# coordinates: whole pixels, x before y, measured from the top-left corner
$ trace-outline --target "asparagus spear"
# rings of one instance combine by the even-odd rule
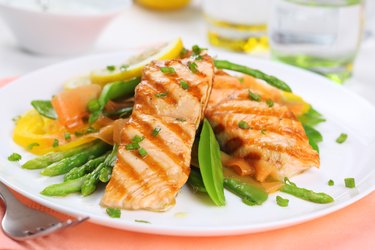
[[[64,174],[68,172],[73,168],[81,166],[91,159],[99,156],[106,152],[109,148],[109,145],[103,142],[99,142],[94,145],[84,150],[77,154],[63,159],[50,165],[41,171],[41,174],[47,176],[54,176]]]
[[[50,165],[63,159],[77,154],[86,149],[89,148],[99,142],[95,141],[90,143],[84,144],[80,146],[66,151],[56,152],[52,152],[30,160],[23,164],[21,168],[30,169],[38,169],[45,168]]]
[[[66,181],[76,179],[81,177],[93,171],[100,163],[104,162],[105,159],[109,153],[107,153],[103,155],[89,161],[83,165],[79,167],[71,169],[68,173],[66,173],[64,177],[64,181]]]
[[[113,148],[112,152],[108,155],[103,163],[99,164],[95,170],[89,174],[88,173],[87,177],[82,185],[81,190],[81,194],[85,196],[87,196],[94,192],[96,190],[96,186],[99,181],[101,180],[99,178],[102,172],[103,176],[102,169],[107,168],[112,168],[117,157],[118,144],[117,146],[116,144]],[[109,175],[105,178],[108,180],[110,179],[109,173],[110,175],[112,171],[106,173]],[[101,177],[104,178],[104,176]]]
[[[74,179],[70,180],[60,183],[51,185],[45,188],[41,193],[42,194],[48,196],[65,196],[71,193],[78,192],[81,190],[81,187],[84,181],[87,177],[87,175]]]
[[[265,81],[269,84],[277,88],[287,92],[292,92],[291,88],[283,81],[273,76],[265,74],[264,72],[244,66],[240,65],[224,60],[214,60],[214,64],[216,68],[221,69],[226,69],[235,71],[243,73],[254,77]]]

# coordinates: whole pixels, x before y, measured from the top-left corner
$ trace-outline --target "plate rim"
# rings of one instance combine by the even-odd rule
[[[309,213],[309,216],[301,215],[291,218],[285,219],[270,223],[263,223],[263,226],[252,227],[247,225],[239,226],[233,226],[215,227],[211,226],[207,227],[197,226],[202,229],[200,230],[195,227],[188,228],[181,226],[165,226],[156,224],[153,226],[136,223],[129,221],[111,219],[111,225],[108,225],[108,219],[104,220],[100,216],[92,215],[89,217],[91,222],[105,226],[119,229],[137,232],[163,235],[186,236],[213,236],[236,235],[267,231],[286,227],[306,222],[330,214],[358,201],[368,195],[375,190],[375,182],[353,197],[342,202],[336,205]],[[320,75],[314,73],[300,68],[261,58],[254,58],[238,54],[226,52],[221,52],[213,51],[221,54],[224,59],[227,54],[231,57],[243,57],[251,63],[261,62],[272,67],[275,65],[283,70],[289,70],[296,71],[328,83],[333,88],[338,88],[346,94],[362,102],[362,104],[372,108],[375,114],[375,106],[366,99],[344,87],[334,83]],[[88,60],[98,58],[109,57],[118,57],[120,53],[130,57],[136,51],[126,50],[125,51],[109,53],[103,53],[80,57],[64,61],[44,67],[24,75],[8,84],[0,88],[0,92],[6,91],[9,88],[18,84],[18,82],[42,73],[45,71]],[[76,216],[82,216],[83,214],[65,209],[49,200],[35,194],[31,194],[8,181],[1,175],[0,180],[9,187],[33,201],[54,209],[60,212]],[[357,187],[358,188],[364,184],[368,183],[370,179],[374,179],[375,170],[372,170]]]

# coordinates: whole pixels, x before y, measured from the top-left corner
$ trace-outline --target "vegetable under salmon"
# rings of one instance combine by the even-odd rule
[[[178,59],[167,61],[155,61],[146,66],[143,72],[142,82],[138,85],[135,91],[135,103],[133,112],[128,122],[123,126],[117,162],[114,167],[111,179],[107,186],[101,202],[102,206],[129,209],[141,209],[157,211],[164,211],[175,204],[175,197],[177,193],[187,180],[190,172],[191,151],[197,129],[204,115],[205,108],[211,91],[214,73],[212,58],[207,55],[201,55],[200,61],[193,58]],[[189,88],[184,87],[180,84],[181,80],[187,83]],[[175,69],[163,72],[166,67]],[[159,133],[152,133],[156,128]]]

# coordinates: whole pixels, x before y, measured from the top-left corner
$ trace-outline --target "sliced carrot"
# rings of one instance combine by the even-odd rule
[[[72,89],[66,90],[60,93],[52,98],[52,104],[57,114],[59,122],[63,125],[70,130],[76,130],[82,128],[84,125],[83,118],[88,116],[87,105],[89,101],[95,98],[98,98],[101,90],[101,86],[94,84],[82,86]]]

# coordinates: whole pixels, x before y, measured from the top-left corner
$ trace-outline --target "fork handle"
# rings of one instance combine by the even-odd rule
[[[7,187],[1,182],[0,183],[0,197],[3,202],[4,202],[5,206],[16,206],[22,203],[16,198],[15,197]]]

